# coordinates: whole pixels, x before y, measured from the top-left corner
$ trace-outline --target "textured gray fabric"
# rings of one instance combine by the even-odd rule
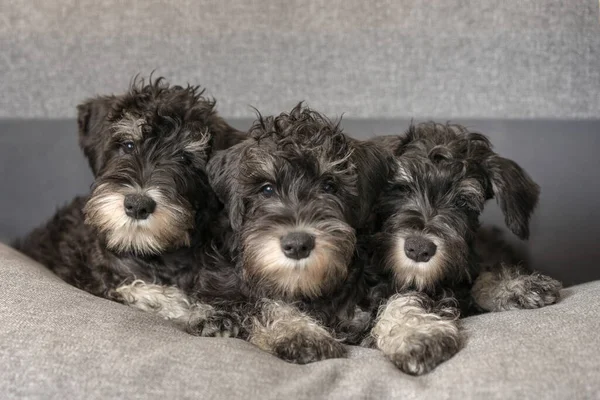
[[[267,0],[200,1],[192,0],[160,1],[78,0],[45,1],[3,0],[0,16],[0,117],[72,117],[75,103],[95,93],[120,92],[135,73],[147,74],[154,69],[176,82],[189,82],[205,85],[219,101],[224,116],[248,117],[254,112],[247,105],[253,105],[266,113],[279,112],[302,98],[329,114],[345,114],[351,117],[467,117],[552,118],[597,117],[600,106],[600,36],[598,0],[511,0],[493,1],[465,0],[427,1],[298,0],[274,2]]]
[[[564,299],[561,303],[541,310],[497,313],[466,319],[464,324],[469,337],[466,347],[456,356],[426,376],[415,378],[400,373],[375,350],[352,348],[350,359],[336,359],[304,366],[291,365],[260,351],[251,345],[235,339],[212,339],[191,337],[153,316],[87,294],[67,285],[41,267],[15,251],[0,245],[0,366],[0,392],[3,398],[84,399],[125,398],[129,399],[164,398],[228,399],[235,398],[343,399],[358,398],[386,399],[390,398],[415,399],[597,399],[600,391],[600,281],[563,290]]]
[[[600,269],[596,263],[600,258],[600,247],[596,244],[600,233],[600,215],[597,211],[597,200],[600,196],[600,158],[596,155],[600,144],[600,121],[490,121],[460,120],[469,126],[489,135],[499,153],[520,163],[543,188],[540,205],[533,218],[531,239],[523,250],[535,268],[569,284],[600,279]],[[63,205],[77,194],[86,193],[92,180],[90,172],[76,144],[76,124],[74,120],[52,121],[0,121],[0,187],[4,190],[0,199],[0,241],[9,241],[28,232],[51,216],[59,205]],[[399,133],[406,129],[409,122],[405,120],[360,120],[344,119],[343,124],[345,131],[354,136],[364,138],[379,134]],[[493,200],[486,209],[483,220],[488,224],[503,226],[503,218]],[[232,120],[235,126],[243,130],[250,125],[250,120]],[[523,246],[523,242],[515,241],[517,245]]]

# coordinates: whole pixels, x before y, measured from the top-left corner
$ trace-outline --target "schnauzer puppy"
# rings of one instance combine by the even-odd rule
[[[77,198],[69,205],[59,210],[49,222],[34,231],[17,244],[17,248],[46,266],[67,282],[94,295],[156,311],[164,317],[187,322],[192,312],[205,317],[211,308],[205,305],[192,306],[180,292],[168,286],[145,286],[149,284],[175,285],[183,290],[197,286],[197,271],[218,229],[215,219],[222,207],[209,184],[205,168],[212,151],[226,148],[240,141],[244,137],[216,114],[214,101],[207,100],[197,87],[170,86],[160,78],[147,84],[143,80],[134,82],[128,93],[118,96],[97,97],[78,106],[79,141],[95,177],[90,196]]]
[[[225,205],[234,233],[234,241],[231,249],[246,297],[254,309],[244,309],[247,325],[246,339],[262,349],[291,362],[302,363],[343,356],[346,351],[338,339],[346,333],[358,329],[352,325],[361,324],[368,328],[369,313],[355,314],[357,301],[366,290],[362,277],[362,265],[355,257],[357,232],[365,223],[376,197],[375,189],[385,183],[388,167],[383,151],[373,144],[354,140],[342,133],[338,125],[299,103],[291,112],[274,117],[260,117],[251,129],[247,140],[213,157],[208,166],[212,186]]]
[[[493,248],[495,255],[480,252],[482,242],[478,240],[479,218],[487,199],[496,198],[510,230],[522,240],[529,237],[529,220],[538,200],[539,188],[519,165],[494,153],[487,138],[458,125],[445,125],[426,123],[411,127],[404,136],[375,138],[382,148],[390,149],[395,160],[387,187],[383,190],[376,209],[379,231],[376,235],[371,268],[377,271],[380,283],[373,290],[373,296],[389,300],[380,311],[369,339],[403,371],[415,375],[425,373],[455,354],[461,347],[462,339],[457,320],[460,314],[458,304],[463,311],[497,311],[524,308],[535,308],[554,303],[559,297],[560,283],[546,276],[524,272],[500,247],[483,243],[484,247]]]

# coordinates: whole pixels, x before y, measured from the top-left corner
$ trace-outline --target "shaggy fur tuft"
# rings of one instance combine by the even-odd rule
[[[409,292],[392,296],[386,304],[381,308],[374,327],[371,332],[372,338],[367,339],[366,345],[371,342],[379,349],[401,370],[412,375],[420,375],[429,371],[442,362],[452,357],[462,346],[462,339],[457,321],[459,313],[454,304],[450,301],[445,304],[440,303],[436,304],[424,294],[416,292]]]

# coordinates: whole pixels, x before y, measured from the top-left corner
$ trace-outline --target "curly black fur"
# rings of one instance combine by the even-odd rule
[[[204,98],[198,87],[170,86],[161,78],[147,82],[136,80],[126,94],[96,97],[78,106],[79,141],[95,176],[91,195],[74,199],[72,203],[60,209],[52,219],[15,244],[17,248],[49,268],[68,283],[98,296],[144,307],[162,307],[166,318],[175,318],[190,306],[182,296],[170,303],[161,303],[160,296],[173,300],[172,294],[158,291],[143,293],[144,286],[133,282],[157,283],[165,286],[174,285],[189,293],[200,292],[207,296],[215,293],[232,292],[240,283],[210,278],[220,273],[220,264],[230,265],[217,256],[226,239],[227,221],[221,215],[222,206],[208,182],[206,165],[212,153],[241,141],[245,136],[228,125],[216,114],[214,101]],[[149,209],[145,219],[133,218],[125,211],[127,195],[148,196],[155,204],[155,210]],[[127,293],[122,287],[132,285]],[[130,295],[134,290],[138,297]],[[193,311],[199,313],[197,306]]]
[[[539,188],[518,164],[495,154],[488,139],[459,125],[426,123],[410,127],[405,135],[373,139],[381,147],[389,150],[394,159],[390,180],[381,195],[376,207],[378,231],[373,238],[372,257],[369,269],[379,276],[370,294],[375,307],[396,293],[403,296],[413,290],[433,301],[440,301],[447,305],[445,316],[402,298],[383,308],[373,330],[376,342],[383,346],[395,363],[408,372],[417,374],[426,372],[458,351],[459,345],[441,346],[442,342],[453,344],[462,342],[455,322],[461,308],[463,316],[481,308],[491,311],[519,307],[515,300],[509,306],[511,295],[521,299],[535,297],[536,301],[520,302],[540,306],[557,301],[560,283],[538,275],[526,275],[516,266],[506,266],[507,256],[496,254],[493,261],[490,255],[476,251],[481,243],[479,217],[487,200],[496,198],[505,217],[506,224],[514,234],[523,239],[529,237],[529,220],[538,200]],[[391,329],[389,325],[406,323],[406,313],[414,313],[414,320],[425,322],[406,329]],[[408,344],[420,341],[419,354],[406,352]],[[525,284],[530,279],[542,284]],[[433,331],[440,341],[432,340]],[[390,316],[391,310],[396,310],[397,316]]]
[[[289,112],[273,117],[259,117],[249,132],[249,139],[213,157],[208,166],[211,184],[227,209],[234,232],[231,250],[245,295],[256,308],[242,311],[253,316],[248,327],[248,340],[285,359],[300,363],[342,355],[342,348],[331,334],[352,341],[358,340],[358,334],[368,326],[368,315],[357,313],[356,305],[367,291],[363,273],[363,264],[356,256],[356,231],[365,225],[370,214],[376,191],[385,181],[388,168],[384,152],[371,143],[359,142],[343,134],[338,124],[300,104]],[[289,233],[311,236],[311,247],[304,256],[296,257],[286,253],[284,242]]]

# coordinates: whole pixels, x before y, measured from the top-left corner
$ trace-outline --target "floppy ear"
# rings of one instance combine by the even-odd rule
[[[104,138],[102,133],[107,123],[107,118],[112,104],[113,98],[105,97],[99,97],[88,100],[77,106],[78,118],[77,117],[79,144],[86,157],[95,177],[103,164],[103,140]]]
[[[529,220],[538,202],[540,192],[540,188],[522,168],[518,164],[513,161],[494,154],[488,158],[484,163],[492,186],[493,195],[497,200],[504,215],[506,224],[512,232],[522,239],[527,239],[529,236]]]
[[[358,219],[360,228],[367,223],[373,212],[374,205],[378,198],[381,191],[388,181],[391,167],[391,153],[387,151],[375,141],[356,141],[354,151],[352,156],[358,172],[358,185],[360,205],[358,211]]]
[[[209,161],[207,166],[207,170],[209,181],[219,200],[223,203],[228,214],[230,223],[234,231],[239,231],[242,225],[244,212],[244,204],[238,189],[238,174],[240,161],[245,148],[244,142],[239,144],[228,149],[215,152]]]

